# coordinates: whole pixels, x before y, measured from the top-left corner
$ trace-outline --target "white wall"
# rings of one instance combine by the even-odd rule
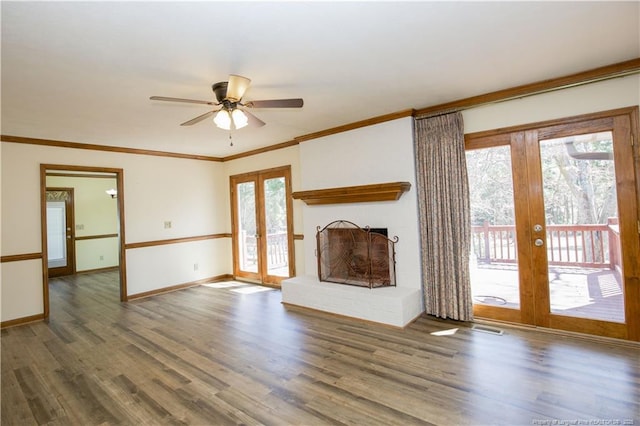
[[[44,305],[43,299],[42,276],[42,263],[40,259],[15,262],[2,263],[0,304],[2,321],[6,321],[35,315],[42,314]]]
[[[216,239],[166,245],[161,245],[134,249],[126,251],[127,267],[128,294],[134,295],[189,282],[232,273],[231,242],[229,238]]]
[[[227,187],[225,183],[222,163],[203,161],[175,159],[163,157],[136,156],[135,167],[125,167],[124,188],[126,205],[125,214],[127,224],[126,237],[127,243],[149,241],[229,232],[228,220],[229,214]],[[171,221],[171,228],[166,229],[163,224],[167,221]]]
[[[124,169],[125,243],[143,242],[229,232],[228,184],[225,180],[223,164],[205,161],[61,148],[1,142],[2,180],[1,184],[2,214],[1,255],[5,256],[41,252],[40,195],[40,163],[48,164],[119,168]],[[194,242],[127,250],[127,281],[129,294],[135,294],[231,272],[230,238]],[[5,321],[41,314],[44,306],[42,298],[42,273],[39,261],[3,262],[1,290],[2,304],[1,320]],[[172,221],[172,228],[164,229],[164,221]],[[172,271],[159,279],[159,270]],[[192,269],[195,262],[201,263],[198,272]],[[155,271],[146,274],[139,271]]]
[[[75,241],[76,271],[78,272],[117,267],[119,264],[119,237],[113,237],[109,238],[104,238]]]
[[[486,105],[463,111],[465,133],[470,133],[573,116],[632,106],[640,105],[640,75],[633,75],[537,95],[509,101]]]
[[[396,247],[396,278],[398,287],[421,288],[421,277],[417,201],[415,187],[415,177],[412,118],[408,117],[325,137],[302,143],[300,147],[301,178],[302,190],[308,190],[402,181],[411,182],[412,188],[397,201],[309,206],[303,207],[306,274],[317,277],[316,240],[316,227],[323,227],[335,220],[348,220],[360,226],[386,227],[390,237],[398,236],[399,241]]]

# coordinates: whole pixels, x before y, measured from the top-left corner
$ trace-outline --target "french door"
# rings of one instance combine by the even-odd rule
[[[73,188],[47,188],[46,193],[47,248],[47,255],[48,277],[71,275],[75,273],[75,252],[73,208]]]
[[[466,142],[471,199],[472,231],[471,279],[475,316],[544,327],[640,341],[640,223],[638,213],[638,147],[632,143],[632,126],[637,126],[637,108],[562,120],[507,130],[468,135]]]
[[[233,229],[234,276],[269,285],[279,286],[282,280],[294,275],[294,260],[293,247],[291,185],[290,166],[231,176],[230,180]]]

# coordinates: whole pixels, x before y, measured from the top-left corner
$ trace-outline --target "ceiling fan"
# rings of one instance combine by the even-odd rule
[[[245,77],[237,75],[230,75],[228,81],[219,82],[212,85],[212,89],[216,97],[217,102],[158,96],[151,96],[150,100],[203,104],[213,106],[222,106],[218,109],[214,109],[181,124],[181,126],[190,126],[206,119],[215,114],[214,121],[217,127],[227,130],[239,129],[249,125],[257,127],[267,124],[245,109],[248,108],[299,108],[303,106],[303,99],[299,98],[287,99],[261,100],[242,102],[243,97],[250,84],[251,80]]]

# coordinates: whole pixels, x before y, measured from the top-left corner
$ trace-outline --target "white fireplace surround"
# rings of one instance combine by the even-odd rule
[[[408,117],[329,136],[300,144],[301,191],[393,182],[409,182],[412,188],[396,201],[382,201],[308,206],[298,200],[302,212],[304,231],[304,262],[306,274],[282,281],[282,299],[284,303],[403,328],[423,312],[417,202],[415,187],[415,169],[406,165],[414,163],[412,118]],[[316,231],[318,226],[322,227],[336,220],[347,220],[362,227],[387,228],[389,237],[397,236],[399,240],[396,246],[396,286],[372,289],[319,281],[317,273],[316,242]]]
[[[395,287],[386,287],[374,289],[348,285],[324,282],[320,282],[316,276],[302,276],[288,279],[282,282],[282,299],[283,303],[294,305],[331,313],[394,326],[403,327],[412,321],[422,313],[422,308],[419,289]]]

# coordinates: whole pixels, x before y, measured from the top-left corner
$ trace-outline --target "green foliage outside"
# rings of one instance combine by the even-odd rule
[[[548,225],[557,224],[605,224],[608,218],[617,216],[614,165],[612,157],[613,150],[612,135],[608,132],[604,134],[593,134],[546,141],[541,141],[541,164],[543,175],[543,187],[546,221]],[[508,146],[497,147],[467,151],[467,161],[472,211],[472,225],[480,226],[487,222],[492,225],[515,225],[513,184],[512,177],[511,152]],[[594,159],[574,158],[584,156],[589,152]]]
[[[266,179],[263,184],[265,200],[265,206],[267,233],[272,234],[282,232],[286,232],[286,201],[285,182],[284,178],[276,178],[272,179]],[[247,182],[237,186],[238,209],[240,218],[240,229],[245,230],[249,236],[256,233],[256,225],[255,186],[253,182]]]

